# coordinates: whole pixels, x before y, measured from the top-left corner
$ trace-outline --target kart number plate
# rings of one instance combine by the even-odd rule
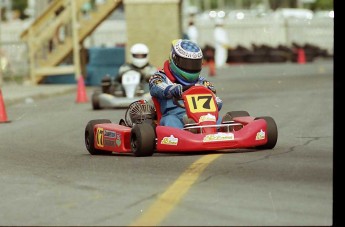
[[[102,128],[97,128],[97,137],[96,135],[97,142],[97,146],[100,147],[104,147],[104,129]]]
[[[193,113],[212,112],[216,111],[216,105],[212,95],[210,94],[194,94],[192,95],[187,95],[186,98],[187,103],[191,112]]]
[[[123,75],[122,80],[122,84],[125,85],[139,84],[140,80],[140,73],[139,73],[135,71],[130,71],[128,72],[127,72]]]

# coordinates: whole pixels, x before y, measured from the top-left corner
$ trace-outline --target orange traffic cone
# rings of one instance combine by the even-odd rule
[[[303,48],[299,48],[298,51],[297,55],[298,59],[297,60],[298,64],[305,64],[306,62],[305,52]]]
[[[87,97],[85,85],[83,76],[80,76],[77,83],[77,96],[76,101],[77,103],[81,103],[88,102],[88,98]]]
[[[6,123],[10,122],[7,118],[6,110],[5,109],[5,105],[3,100],[1,88],[0,91],[0,123]]]
[[[214,60],[210,60],[208,64],[209,66],[209,76],[215,76],[216,74],[216,69]]]

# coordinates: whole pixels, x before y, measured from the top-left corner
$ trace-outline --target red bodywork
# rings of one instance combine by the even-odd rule
[[[216,150],[236,148],[249,148],[262,145],[267,143],[266,128],[266,122],[262,119],[256,120],[252,117],[239,117],[234,119],[236,121],[238,120],[245,124],[241,130],[230,132],[221,132],[197,134],[187,131],[172,127],[164,126],[157,126],[156,131],[157,137],[156,152],[164,152],[199,151]],[[94,126],[95,140],[95,148],[112,152],[121,153],[131,153],[130,138],[131,128],[113,123],[108,123],[106,124],[99,124]]]
[[[203,126],[198,133],[193,133],[187,130],[172,127],[156,125],[156,148],[155,152],[186,152],[228,149],[235,148],[239,149],[244,148],[250,148],[266,144],[267,142],[267,128],[266,121],[262,119],[253,120],[256,119],[252,116],[238,117],[233,118],[234,123],[240,123],[241,127],[237,128],[234,126],[229,131],[229,127],[222,127],[216,126],[216,119],[218,119],[218,109],[216,103],[215,96],[210,90],[206,89],[202,86],[196,86],[189,89],[183,93],[183,99],[187,114],[191,118],[201,126]],[[96,149],[119,153],[131,153],[131,148],[130,144],[131,138],[131,128],[126,126],[112,123],[106,123],[102,124],[98,124],[94,126],[94,145]],[[159,122],[161,114],[157,113]],[[158,112],[160,108],[156,106]]]

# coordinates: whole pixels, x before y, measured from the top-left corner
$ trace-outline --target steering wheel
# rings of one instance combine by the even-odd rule
[[[184,104],[180,103],[179,100],[183,100],[182,97],[176,98],[178,97],[172,97],[174,105],[181,107],[181,108],[185,108]],[[184,85],[186,86],[182,86],[182,92],[184,92],[190,88],[196,85]]]

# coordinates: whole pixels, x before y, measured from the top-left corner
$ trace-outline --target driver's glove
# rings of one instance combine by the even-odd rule
[[[216,102],[218,107],[218,111],[220,111],[222,107],[223,103],[223,102],[217,95],[216,100]]]
[[[203,83],[203,85],[213,92],[215,94],[216,94],[216,90],[213,84],[213,83],[210,82],[205,80]]]
[[[171,97],[180,98],[182,97],[182,85],[180,84],[176,84],[172,85],[169,85],[166,89],[166,91],[167,97]]]

